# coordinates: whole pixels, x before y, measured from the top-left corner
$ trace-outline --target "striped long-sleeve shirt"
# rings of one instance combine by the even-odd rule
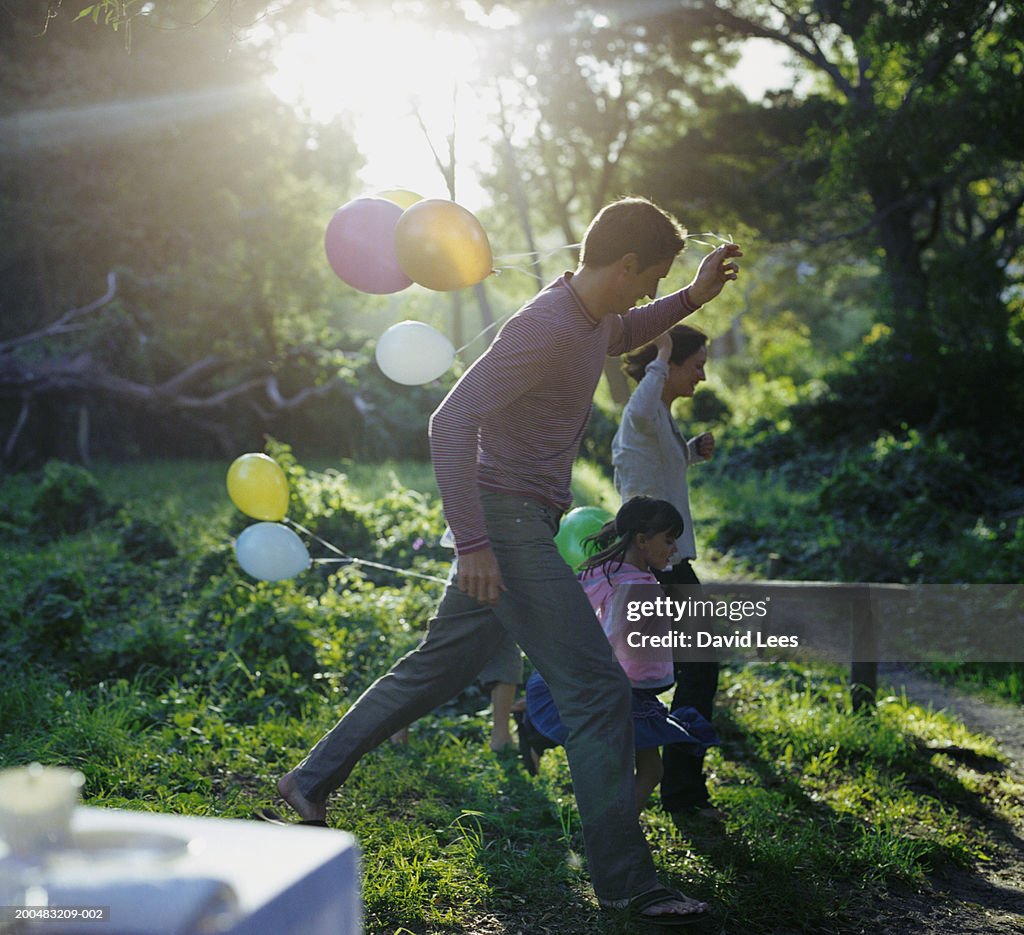
[[[523,495],[565,511],[571,503],[570,485],[572,468],[589,415],[606,356],[623,354],[649,341],[695,309],[686,289],[620,315],[610,314],[597,321],[589,315],[570,284],[572,273],[567,273],[540,292],[505,323],[486,352],[466,371],[430,418],[431,454],[447,521],[453,533],[458,555],[485,549],[489,543],[478,489]]]

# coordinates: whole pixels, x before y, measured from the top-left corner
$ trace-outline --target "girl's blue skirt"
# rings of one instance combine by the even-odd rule
[[[720,741],[714,729],[704,716],[692,707],[683,707],[671,712],[659,699],[655,690],[633,688],[632,693],[632,711],[634,746],[637,751],[672,744],[686,744],[693,748],[694,754],[703,754],[709,747],[719,745]],[[562,722],[547,684],[535,671],[526,683],[526,721],[553,746],[563,745],[569,732]]]

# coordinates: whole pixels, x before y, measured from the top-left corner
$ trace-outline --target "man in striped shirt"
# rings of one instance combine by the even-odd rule
[[[619,355],[648,342],[716,296],[738,274],[739,247],[726,243],[704,258],[692,283],[681,291],[638,308],[635,303],[654,295],[685,243],[685,232],[674,219],[646,199],[630,198],[611,203],[594,218],[583,240],[579,268],[550,284],[507,321],[487,351],[465,373],[431,417],[430,436],[434,467],[457,554],[453,575],[422,643],[375,682],[299,765],[277,783],[280,793],[304,819],[324,820],[327,796],[345,780],[361,756],[400,729],[455,695],[475,678],[505,631],[515,639],[548,684],[569,733],[566,746],[594,890],[603,906],[631,909],[646,919],[673,924],[705,910],[707,905],[661,887],[638,820],[634,794],[629,685],[575,576],[559,555],[553,541],[561,515],[570,505],[571,471],[607,355]]]

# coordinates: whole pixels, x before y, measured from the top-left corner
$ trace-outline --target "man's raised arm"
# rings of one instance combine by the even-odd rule
[[[632,309],[622,317],[623,332],[610,344],[608,354],[615,356],[628,352],[648,342],[719,295],[727,282],[737,280],[740,266],[734,261],[743,255],[738,245],[726,242],[703,258],[691,283],[679,291],[642,307]]]

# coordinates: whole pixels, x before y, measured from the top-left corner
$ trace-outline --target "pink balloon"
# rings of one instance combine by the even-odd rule
[[[374,294],[387,294],[397,292],[411,285],[412,280],[403,272],[398,262],[395,249],[395,231],[403,210],[398,204],[381,198],[363,197],[349,202],[336,210],[328,224],[325,235],[325,252],[333,271],[347,284],[361,291]]]

